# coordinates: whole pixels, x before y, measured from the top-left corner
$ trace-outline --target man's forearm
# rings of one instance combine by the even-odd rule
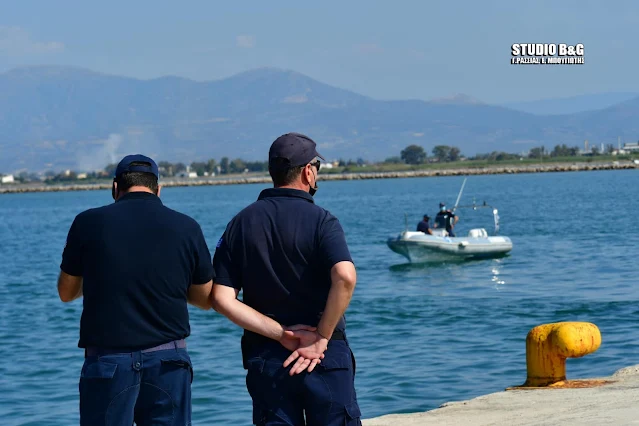
[[[187,303],[191,304],[191,305],[203,310],[210,310],[212,307],[210,300],[210,298],[209,297],[206,301],[202,300],[195,299],[191,297],[187,296]]]
[[[214,309],[225,316],[231,321],[237,325],[245,329],[259,334],[271,339],[278,341],[281,339],[284,331],[283,327],[276,321],[260,313],[237,299],[234,299],[214,304]]]
[[[212,308],[212,280],[207,283],[203,284],[191,284],[187,292],[187,302],[192,305],[204,310],[208,310]]]
[[[332,286],[329,293],[325,309],[317,328],[318,333],[323,337],[330,340],[335,328],[341,319],[349,304],[352,296],[352,291],[350,291],[343,286]]]
[[[72,301],[77,299],[83,296],[82,287],[82,285],[79,286],[77,293],[74,294],[69,301]]]
[[[346,269],[332,271],[332,281],[324,311],[317,328],[317,332],[322,336],[330,340],[335,328],[344,314],[349,304],[353,294],[355,286],[355,271],[352,263],[348,262]]]
[[[73,276],[61,271],[58,280],[57,287],[59,296],[62,301],[67,303],[72,301],[82,296],[83,294],[83,276]]]

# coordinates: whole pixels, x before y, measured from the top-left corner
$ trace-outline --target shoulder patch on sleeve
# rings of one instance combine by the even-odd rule
[[[223,241],[223,237],[221,237],[218,241],[216,245],[216,248],[219,248],[221,245]]]

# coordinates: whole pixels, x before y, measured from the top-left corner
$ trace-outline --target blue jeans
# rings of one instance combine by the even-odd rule
[[[266,345],[259,351],[255,351],[247,357],[247,370],[246,384],[253,401],[253,424],[261,426],[273,426],[277,425],[298,426],[306,425],[311,426],[361,426],[361,415],[356,396],[354,384],[355,368],[355,359],[346,340],[331,340],[325,353],[325,357],[313,372],[289,376],[289,368],[283,368],[282,363],[291,353],[276,342]]]
[[[156,426],[191,425],[191,384],[193,376],[192,364],[186,349],[177,348],[146,353],[138,352],[91,356],[87,356],[83,366],[79,385],[80,397],[80,426],[131,426],[134,422],[140,426],[152,425]]]

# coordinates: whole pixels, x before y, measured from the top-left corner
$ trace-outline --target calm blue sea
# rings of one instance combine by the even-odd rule
[[[639,170],[615,171],[479,176],[469,177],[460,204],[485,201],[500,208],[501,234],[511,237],[514,247],[510,256],[500,259],[443,264],[411,265],[386,247],[386,238],[403,230],[405,212],[412,229],[424,213],[434,214],[441,200],[453,205],[464,178],[456,177],[321,182],[316,201],[341,219],[358,271],[358,284],[347,314],[348,332],[357,361],[356,387],[364,419],[384,414],[430,410],[448,401],[467,399],[523,383],[526,377],[525,336],[533,326],[558,321],[593,321],[601,330],[603,343],[598,351],[580,359],[567,360],[568,379],[609,375],[621,367],[639,363],[639,303],[638,266],[639,250]],[[78,378],[84,354],[77,346],[81,301],[63,305],[56,295],[56,281],[65,236],[75,215],[85,209],[110,203],[109,191],[0,195],[0,423],[4,425],[70,425],[78,423]],[[193,308],[189,349],[197,373],[193,384],[194,424],[247,425],[251,423],[251,402],[245,387],[239,344],[241,330],[213,311],[205,312]],[[200,222],[212,251],[229,218],[256,198],[265,185],[167,188],[161,194],[165,204],[190,215]],[[492,230],[492,215],[486,210],[460,211],[459,234],[479,225]]]

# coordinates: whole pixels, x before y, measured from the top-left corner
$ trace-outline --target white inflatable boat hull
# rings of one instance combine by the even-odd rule
[[[387,240],[387,244],[391,250],[405,257],[411,262],[425,262],[455,259],[462,259],[485,258],[503,256],[512,250],[512,243],[509,237],[501,236],[487,236],[485,229],[472,229],[467,237],[449,237],[444,234],[431,235],[420,232],[404,231],[396,237],[392,237]]]

